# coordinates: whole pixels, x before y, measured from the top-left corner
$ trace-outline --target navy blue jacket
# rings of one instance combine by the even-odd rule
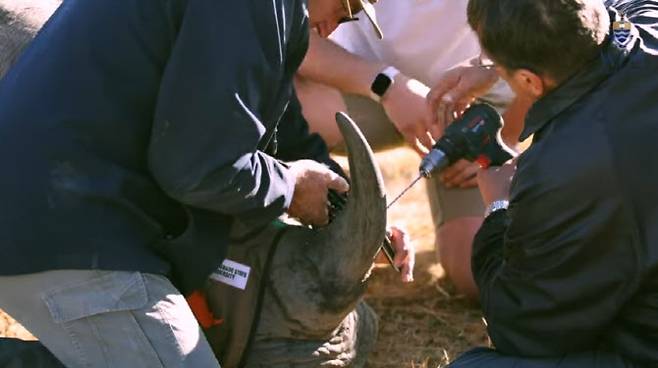
[[[56,269],[90,269],[133,270],[165,274],[173,272],[184,291],[197,287],[221,260],[227,245],[227,228],[236,219],[252,225],[264,224],[284,212],[291,200],[295,183],[287,168],[273,156],[276,140],[287,160],[304,156],[328,161],[327,149],[317,136],[309,136],[292,91],[292,77],[307,50],[308,22],[304,0],[242,1],[190,0],[69,0],[55,13],[0,85],[0,165],[4,170],[0,184],[0,252],[5,256],[1,274],[21,274]]]
[[[534,134],[532,145],[520,156],[511,189],[509,209],[495,212],[487,218],[475,238],[472,265],[492,341],[502,354],[529,357],[561,357],[570,353],[603,351],[618,354],[644,367],[658,367],[658,162],[655,158],[658,131],[658,0],[618,0],[608,2],[635,24],[627,45],[615,45],[609,38],[597,58],[567,81],[535,103],[527,114],[522,139]],[[617,12],[611,12],[612,21],[621,19]]]

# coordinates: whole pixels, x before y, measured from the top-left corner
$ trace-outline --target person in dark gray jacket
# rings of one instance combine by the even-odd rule
[[[210,367],[219,366],[183,296],[200,287],[225,256],[229,226],[237,221],[256,228],[286,213],[306,224],[321,225],[328,223],[327,190],[346,191],[349,184],[338,174],[319,162],[333,165],[319,136],[309,135],[290,82],[306,51],[309,28],[330,29],[368,4],[361,0],[295,0],[251,1],[172,0],[154,1],[68,0],[63,3],[0,83],[0,161],[6,172],[0,183],[0,251],[5,259],[0,272],[0,307],[22,323],[68,367]]]
[[[658,1],[630,0],[604,2],[597,0],[469,0],[469,22],[500,73],[518,95],[535,101],[526,117],[522,139],[534,135],[532,143],[515,164],[481,172],[479,183],[489,214],[475,238],[472,264],[494,348],[470,351],[453,363],[450,368],[493,367],[542,368],[658,367],[658,179],[658,161],[654,160],[658,133]]]

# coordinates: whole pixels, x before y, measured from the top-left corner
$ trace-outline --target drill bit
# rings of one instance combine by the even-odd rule
[[[388,204],[386,208],[388,209],[396,202],[412,187],[422,178],[424,177],[423,175],[419,175],[416,179],[409,184],[399,195]]]
[[[395,265],[394,259],[395,255],[395,251],[390,241],[390,236],[387,232],[384,242],[379,250],[383,251],[389,263],[394,270],[401,273],[401,269]],[[424,176],[421,174],[409,185],[392,201],[388,204],[386,208],[389,208],[399,199],[413,186]]]

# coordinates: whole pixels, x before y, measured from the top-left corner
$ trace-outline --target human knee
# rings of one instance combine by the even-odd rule
[[[482,217],[463,217],[447,221],[438,227],[436,237],[436,247],[439,261],[458,291],[470,298],[477,299],[478,295],[478,289],[476,285],[472,274],[471,267],[472,242],[475,233],[480,226],[482,221]]]

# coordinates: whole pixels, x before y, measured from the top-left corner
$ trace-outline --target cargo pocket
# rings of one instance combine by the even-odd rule
[[[68,322],[102,313],[122,311],[143,308],[147,302],[147,293],[141,274],[137,272],[113,272],[100,272],[98,277],[51,291],[45,294],[43,298],[55,323],[61,323]]]
[[[48,291],[42,298],[48,309],[54,322],[61,325],[70,338],[81,364],[85,366],[136,366],[161,367],[161,363],[156,352],[132,312],[147,308],[148,296],[143,276],[138,272],[97,271],[95,275],[84,281]]]

